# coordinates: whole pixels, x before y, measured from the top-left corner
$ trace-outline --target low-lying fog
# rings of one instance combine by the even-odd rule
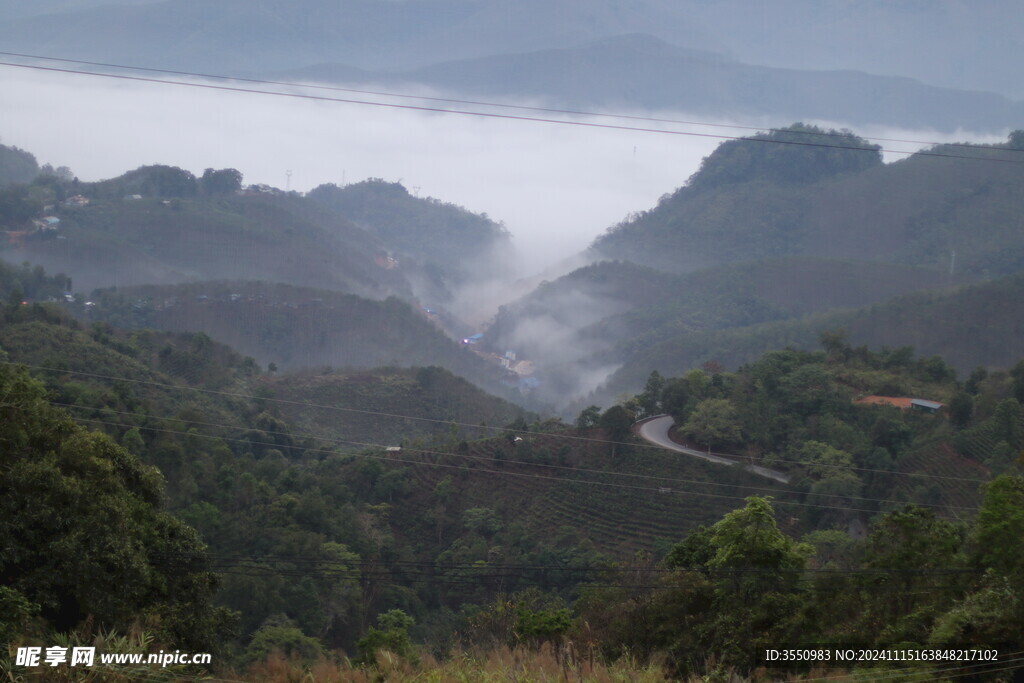
[[[632,212],[651,208],[661,195],[680,186],[721,139],[436,113],[67,74],[0,66],[3,82],[2,142],[31,151],[41,163],[69,166],[81,179],[90,181],[112,177],[144,164],[172,164],[199,174],[207,167],[233,167],[243,172],[246,181],[305,191],[325,182],[341,184],[373,177],[402,182],[411,192],[455,203],[505,222],[525,260],[524,274],[536,273],[583,248],[597,235]],[[676,130],[727,135],[750,134],[742,129],[671,125]],[[887,132],[886,136],[938,141],[936,133]],[[658,127],[649,123],[605,118],[588,121],[629,126]],[[304,91],[321,96],[358,99],[367,97],[322,91]],[[503,110],[512,114],[549,118],[544,114]],[[660,117],[687,120],[686,115],[658,113]],[[912,150],[913,145],[883,145]],[[411,100],[391,100],[403,104],[419,104]],[[462,109],[496,110],[463,105]]]
[[[702,125],[663,124],[670,129],[700,134],[679,135],[428,112],[383,107],[0,67],[3,80],[1,142],[29,150],[42,163],[69,167],[83,180],[107,179],[144,164],[174,164],[200,175],[205,168],[233,167],[243,172],[246,181],[305,191],[325,182],[340,184],[376,177],[403,183],[411,192],[458,204],[504,222],[514,237],[521,262],[518,282],[478,281],[457,296],[452,306],[468,323],[484,325],[502,304],[529,292],[542,277],[552,280],[574,267],[563,260],[579,253],[593,238],[631,213],[652,208],[660,196],[681,186],[723,139],[701,135],[741,136],[754,133],[723,120]],[[508,334],[510,343],[533,351],[534,360],[564,376],[557,394],[544,398],[561,406],[599,386],[615,368],[593,363],[595,349],[578,338],[581,328],[612,313],[612,304],[595,296],[587,301],[585,320],[522,319]],[[926,146],[898,140],[999,142],[1006,135],[938,134],[934,132],[855,128],[856,132],[891,150],[911,151]],[[593,117],[586,122],[654,128],[658,123]],[[339,92],[305,90],[319,96],[368,99]],[[503,110],[512,115],[552,118],[540,112]],[[686,114],[658,112],[656,117],[691,121]],[[744,121],[767,127],[792,121]],[[818,122],[827,127],[850,127],[838,122]],[[906,156],[888,152],[887,162]],[[420,101],[392,99],[396,103],[415,104]]]

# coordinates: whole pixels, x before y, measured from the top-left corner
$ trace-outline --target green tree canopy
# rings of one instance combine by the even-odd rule
[[[150,624],[159,635],[180,646],[209,651],[223,642],[230,616],[210,603],[216,585],[203,544],[195,531],[161,509],[163,480],[157,469],[147,466],[103,434],[85,431],[46,401],[44,388],[23,370],[0,365],[0,527],[0,584],[14,590],[37,607],[48,625],[59,632],[73,629],[89,616],[99,628],[127,630],[137,619]]]
[[[772,182],[800,184],[843,173],[860,171],[882,164],[880,146],[872,144],[848,130],[825,129],[801,123],[796,123],[790,126],[742,139],[724,142],[708,157],[704,159],[698,172],[691,177],[689,183],[694,188],[713,187],[765,179]]]
[[[601,415],[597,424],[606,431],[607,438],[613,441],[621,441],[628,438],[635,416],[630,410],[621,405],[613,405]]]
[[[238,170],[231,168],[216,170],[208,167],[204,172],[203,176],[199,179],[199,185],[205,195],[226,195],[231,194],[241,189],[243,176]]]
[[[1002,574],[1018,574],[1024,576],[1024,504],[1024,477],[1001,475],[986,485],[984,499],[977,516],[971,538],[971,558],[980,566],[993,569]]]
[[[737,442],[742,435],[739,419],[736,409],[728,399],[711,398],[700,402],[681,429],[683,433],[704,445],[710,450],[712,446],[719,446]]]

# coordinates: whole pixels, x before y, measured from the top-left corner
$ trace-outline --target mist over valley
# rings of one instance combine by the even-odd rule
[[[13,83],[31,105],[12,117],[10,129],[37,142],[55,166],[66,166],[114,204],[108,214],[93,206],[66,223],[58,238],[14,248],[11,257],[70,274],[77,289],[214,280],[262,280],[339,291],[373,299],[397,297],[430,314],[456,345],[477,332],[486,333],[475,351],[490,354],[492,366],[509,350],[531,365],[521,399],[530,405],[572,411],[643,346],[670,333],[762,322],[792,315],[750,293],[740,316],[713,322],[683,312],[718,305],[705,291],[706,275],[684,284],[648,269],[593,287],[581,273],[564,293],[544,285],[588,263],[617,258],[670,272],[702,270],[732,262],[796,255],[893,261],[942,269],[955,243],[925,261],[892,253],[899,240],[841,243],[840,234],[854,235],[855,227],[820,229],[838,215],[861,221],[856,211],[821,204],[820,189],[883,213],[903,187],[888,178],[905,166],[933,162],[907,159],[917,140],[963,140],[931,131],[879,130],[874,174],[890,194],[880,196],[867,175],[836,184],[848,170],[822,185],[773,180],[770,169],[721,187],[676,187],[710,177],[716,165],[701,169],[701,158],[718,159],[739,143],[716,138],[749,133],[729,122],[688,129],[713,132],[711,137],[613,129],[551,123],[469,117],[163,85],[108,82],[97,77],[26,76],[18,72]],[[142,161],[189,169],[225,167],[239,169],[245,186],[274,188],[281,196],[222,198],[219,213],[209,213],[209,204],[177,201],[172,211],[149,200],[123,201],[141,186],[105,180]],[[720,223],[761,214],[743,232],[711,231],[708,252],[696,241],[659,245],[654,235],[622,240],[626,226],[649,223],[690,192],[694,211],[720,211],[719,194],[733,204]],[[350,364],[359,356],[279,347],[246,347],[257,359],[284,367]],[[393,352],[368,356],[355,364],[425,362]],[[1001,183],[1012,170],[961,162],[967,169]],[[789,233],[789,246],[756,222],[766,220]],[[931,283],[908,278],[908,289],[952,284],[937,275]],[[811,277],[792,296],[812,296],[821,286]],[[800,166],[802,147],[772,163]],[[896,289],[849,301],[866,304],[905,290]],[[797,207],[813,196],[817,218]],[[218,327],[217,337],[238,345],[239,338]],[[89,227],[92,237],[81,240],[70,226]],[[997,135],[974,135],[974,142],[996,144]],[[788,223],[809,220],[800,238]],[[880,246],[876,255],[858,251],[860,243]],[[970,267],[967,243],[961,249],[961,268]],[[882,223],[877,229],[894,238],[899,231]],[[196,319],[190,324],[209,333],[215,328]],[[663,113],[665,118],[691,120],[686,113]],[[34,120],[49,117],[45,136]],[[499,372],[484,384],[496,391]],[[58,106],[71,93],[76,107]],[[173,329],[190,329],[180,315]],[[895,221],[918,221],[911,213]]]

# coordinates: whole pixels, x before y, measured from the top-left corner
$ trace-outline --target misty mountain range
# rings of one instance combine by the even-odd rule
[[[468,96],[502,98],[538,98],[557,106],[626,109],[667,109],[777,123],[805,119],[955,130],[1000,131],[1015,127],[1021,116],[1018,49],[1019,13],[1014,3],[912,2],[830,3],[827,9],[810,0],[765,3],[644,0],[632,3],[450,0],[324,2],[164,0],[109,5],[91,0],[53,0],[24,7],[1,8],[0,44],[5,51],[217,74],[305,79],[406,89],[423,86]]]
[[[985,346],[967,341],[990,319],[1019,320],[1012,306],[1024,268],[1019,187],[1022,133],[997,146],[939,146],[898,162],[883,165],[878,147],[856,136],[796,124],[788,129],[723,143],[684,185],[654,206],[607,230],[585,255],[592,262],[513,301],[513,274],[499,267],[513,244],[501,224],[439,200],[414,197],[401,184],[372,180],[342,186],[324,185],[303,196],[279,191],[223,194],[180,169],[151,165],[96,184],[38,178],[35,186],[10,186],[5,228],[18,228],[21,205],[81,193],[92,199],[84,208],[61,205],[59,228],[15,238],[5,255],[69,274],[79,289],[117,285],[119,289],[91,294],[98,306],[89,314],[119,325],[205,332],[266,363],[291,369],[324,365],[437,364],[507,396],[496,359],[510,349],[530,362],[540,383],[519,399],[534,405],[574,406],[580,400],[603,402],[634,388],[653,367],[669,375],[710,360],[737,365],[779,345],[813,346],[822,327],[855,327],[855,341],[874,345],[898,343],[893,328],[929,353],[942,351],[961,372],[980,364],[1009,364],[1022,353],[1016,324],[992,326]],[[460,320],[464,293],[497,286],[505,293],[494,298],[479,349],[494,355],[485,360],[454,343],[475,330]],[[906,303],[880,310],[879,303],[917,290],[946,291],[941,316],[906,317]],[[989,281],[998,293],[981,317],[976,293],[959,296],[958,285]],[[29,154],[2,148],[12,172],[35,164]],[[267,289],[265,283],[287,283],[312,289]],[[782,144],[792,139],[826,146]]]

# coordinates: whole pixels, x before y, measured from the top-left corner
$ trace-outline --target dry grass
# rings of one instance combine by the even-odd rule
[[[310,666],[275,654],[246,671],[246,679],[277,683],[311,683],[315,682],[388,683],[411,681],[427,683],[639,683],[669,681],[659,665],[640,665],[627,658],[610,664],[566,655],[546,645],[538,649],[500,647],[494,649],[457,651],[442,661],[425,654],[413,662],[385,651],[378,653],[376,668],[356,668],[347,660],[322,660]]]

